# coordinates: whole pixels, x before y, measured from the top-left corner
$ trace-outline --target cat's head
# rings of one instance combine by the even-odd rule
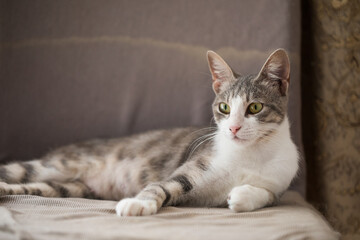
[[[251,75],[243,76],[235,73],[223,59],[213,51],[207,51],[208,61],[213,81],[213,89],[216,95],[213,105],[213,110],[214,118],[218,126],[220,133],[237,143],[246,146],[264,140],[269,139],[277,130],[285,118],[287,110],[287,102],[288,88],[290,80],[290,65],[287,53],[283,49],[278,49],[271,54],[257,75]]]

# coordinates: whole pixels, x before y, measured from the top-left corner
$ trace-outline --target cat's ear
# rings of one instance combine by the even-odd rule
[[[278,49],[275,51],[270,55],[260,71],[259,75],[263,75],[266,79],[266,80],[270,81],[270,84],[279,86],[280,93],[284,96],[287,94],[288,87],[290,82],[290,65],[289,58],[285,50],[281,49]]]
[[[231,69],[227,64],[219,55],[212,51],[208,51],[207,53],[207,57],[209,66],[213,81],[213,89],[215,92],[217,94],[226,89],[235,79],[234,73]]]

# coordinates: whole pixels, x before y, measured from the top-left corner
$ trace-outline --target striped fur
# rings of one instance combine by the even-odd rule
[[[164,180],[173,172],[187,162],[190,152],[204,135],[214,131],[211,127],[206,129],[187,128],[183,129],[157,130],[121,139],[101,140],[96,140],[62,147],[48,154],[41,159],[25,162],[15,162],[0,166],[0,182],[7,183],[6,185],[1,185],[0,188],[7,188],[0,194],[30,194],[48,197],[94,197],[115,200],[120,198],[133,196],[142,188],[151,183]],[[69,191],[67,183],[82,183],[88,191]],[[207,162],[199,159],[199,169],[205,170]],[[106,186],[98,185],[99,181]],[[16,190],[10,191],[11,187]],[[52,190],[48,191],[51,186]]]
[[[156,213],[162,206],[177,205],[187,205],[212,207],[227,206],[236,211],[251,211],[274,203],[276,199],[289,185],[296,173],[298,157],[297,150],[290,137],[289,126],[286,115],[287,101],[287,90],[289,82],[289,65],[286,53],[282,50],[277,50],[269,58],[258,75],[241,76],[233,72],[223,59],[213,52],[208,53],[209,64],[213,79],[213,86],[216,96],[212,106],[216,126],[205,128],[184,128],[152,131],[119,139],[95,140],[71,145],[59,148],[38,159],[26,162],[15,162],[0,166],[0,196],[10,194],[29,194],[47,197],[81,197],[114,200],[121,200],[116,207],[117,215],[124,216],[147,215]],[[249,105],[254,102],[262,102],[263,109],[257,114],[249,113]],[[227,103],[232,110],[228,115],[219,111],[219,103]],[[233,125],[239,126],[237,133],[230,131]]]
[[[21,184],[14,184],[0,183],[0,195],[28,195],[26,194],[48,197],[64,197],[62,198],[71,197],[84,197],[95,198],[91,192],[89,188],[80,181],[73,182],[69,182],[65,183],[57,182],[40,182]]]

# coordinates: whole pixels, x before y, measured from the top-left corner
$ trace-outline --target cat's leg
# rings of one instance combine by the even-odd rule
[[[95,197],[90,190],[86,185],[79,181],[75,181],[73,182],[64,183],[56,182],[39,182],[23,184],[9,184],[0,182],[0,196],[9,195],[34,195],[46,197],[78,197],[93,198]]]
[[[255,210],[264,207],[273,203],[275,199],[274,194],[267,190],[263,188],[255,187],[247,184],[239,186],[233,188],[228,196],[228,202],[229,208],[236,212],[246,212]]]
[[[20,162],[15,162],[0,166],[0,182],[13,183],[27,183],[32,182],[55,181],[67,181],[69,178],[64,170],[61,165],[61,161],[55,161],[53,162],[41,160],[32,160],[34,161]]]
[[[163,206],[173,205],[185,199],[188,192],[195,191],[198,187],[197,182],[207,169],[205,161],[203,159],[199,159],[186,163],[180,168],[166,181],[151,184],[146,187],[134,198],[127,198],[120,201],[116,207],[116,213],[120,216],[142,216],[154,214]]]
[[[170,201],[170,199],[174,200],[182,194],[186,193],[193,186],[188,177],[181,174],[182,182],[178,181],[180,179],[170,179],[169,181],[156,183],[149,185],[145,188],[134,198],[129,198],[123,199],[117,204],[116,209],[117,215],[122,216],[145,216],[155,214],[162,206],[166,206]]]

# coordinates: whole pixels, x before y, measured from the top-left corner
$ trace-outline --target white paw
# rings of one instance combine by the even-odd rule
[[[154,200],[141,200],[134,198],[125,198],[127,199],[122,199],[116,206],[116,212],[118,216],[145,216],[155,214],[157,211],[157,202]]]
[[[248,185],[243,185],[233,188],[232,190],[228,196],[228,204],[230,209],[236,212],[248,212],[263,207],[267,201],[267,196],[262,193],[264,192],[261,192],[266,190],[261,189]]]

